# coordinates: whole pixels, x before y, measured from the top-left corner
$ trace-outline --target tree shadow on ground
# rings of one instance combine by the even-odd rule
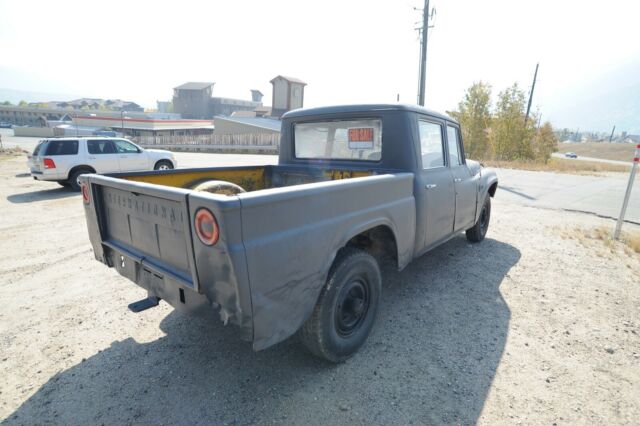
[[[263,352],[252,352],[248,343],[239,341],[234,328],[172,312],[159,324],[167,335],[150,343],[138,343],[132,339],[118,341],[85,361],[55,375],[6,419],[8,423],[23,424],[57,423],[62,424],[263,424],[267,423],[308,424],[443,424],[474,424],[478,419],[504,349],[510,314],[500,292],[500,285],[520,257],[520,252],[512,246],[492,239],[473,245],[458,237],[415,261],[401,273],[388,266],[383,269],[383,302],[373,333],[361,351],[343,365],[332,365],[311,357],[295,337]]]
[[[40,190],[16,194],[14,194],[7,196],[7,200],[12,203],[18,204],[49,200],[66,198],[78,195],[80,194],[65,187],[60,187],[54,189]]]

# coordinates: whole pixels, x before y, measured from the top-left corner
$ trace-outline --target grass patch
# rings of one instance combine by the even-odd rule
[[[574,152],[580,156],[590,157],[604,159],[631,162],[634,156],[635,144],[621,143],[592,142],[588,143],[558,143],[558,149],[560,153],[569,152]]]
[[[12,157],[21,156],[28,152],[18,147],[13,147],[11,148],[0,148],[0,156],[5,157]]]
[[[565,239],[573,239],[585,245],[590,242],[598,242],[614,253],[619,249],[628,255],[640,254],[640,232],[636,231],[626,232],[622,232],[618,241],[613,239],[613,226],[609,227],[601,226],[594,228],[584,228],[576,226],[577,227],[560,229],[561,237]]]
[[[555,158],[551,158],[547,163],[528,161],[483,161],[484,165],[491,167],[537,171],[542,171],[574,174],[587,175],[598,175],[602,173],[613,172],[628,173],[631,167],[627,166],[595,162],[570,160]]]

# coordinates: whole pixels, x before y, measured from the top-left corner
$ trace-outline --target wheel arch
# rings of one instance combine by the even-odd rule
[[[175,164],[174,163],[171,159],[167,158],[159,158],[158,160],[157,158],[153,164],[153,167],[154,169],[159,165],[157,164],[165,162],[171,164],[172,167],[175,168]]]
[[[399,268],[399,255],[396,233],[392,224],[388,220],[382,219],[362,224],[348,232],[337,246],[337,248],[333,254],[329,266],[333,265],[337,257],[340,250],[347,247],[359,248],[371,254],[380,262],[390,258]]]
[[[488,193],[492,199],[495,195],[498,185],[498,181],[496,180],[490,184],[488,191]]]
[[[67,180],[69,180],[73,174],[79,170],[87,170],[88,173],[96,173],[96,170],[92,167],[88,165],[77,165],[72,168],[69,171],[67,176]]]

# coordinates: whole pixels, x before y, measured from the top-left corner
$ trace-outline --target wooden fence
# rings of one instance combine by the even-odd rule
[[[222,147],[226,148],[233,147],[241,148],[246,147],[263,147],[267,149],[278,149],[280,137],[280,133],[256,133],[254,134],[222,134],[204,135],[182,136],[141,136],[133,137],[130,139],[141,145],[148,146],[158,145],[187,146]]]

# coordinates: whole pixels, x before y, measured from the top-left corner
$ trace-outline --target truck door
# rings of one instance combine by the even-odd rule
[[[479,176],[473,176],[466,164],[462,147],[459,128],[447,123],[447,143],[449,158],[449,165],[454,179],[455,195],[455,214],[454,231],[459,231],[468,229],[474,224],[475,218],[477,199],[477,188]]]
[[[416,243],[416,248],[418,252],[437,243],[446,238],[453,232],[455,201],[454,185],[451,170],[446,163],[444,144],[444,123],[422,119],[418,119],[422,168],[419,173],[420,181],[416,193],[421,192],[419,199],[419,211],[422,217],[418,217],[416,221],[422,221],[423,236],[417,235],[416,241],[422,241],[422,247]]]

